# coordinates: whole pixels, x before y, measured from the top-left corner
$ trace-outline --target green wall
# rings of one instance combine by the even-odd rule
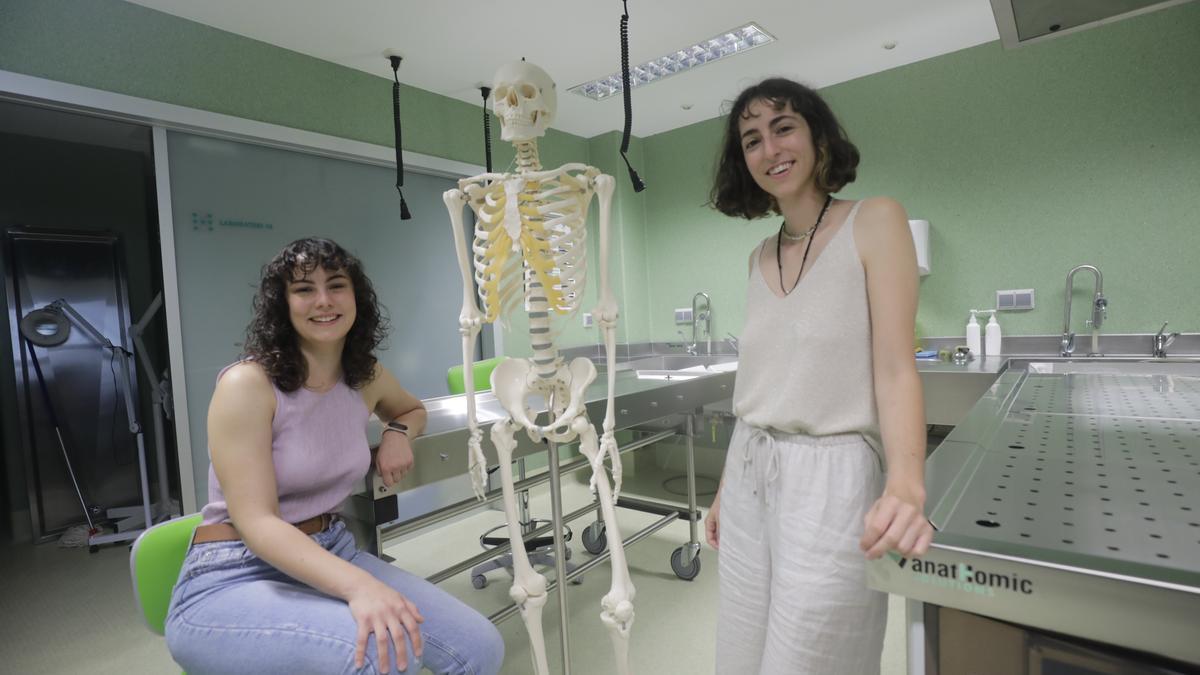
[[[645,199],[651,188],[641,193],[634,192],[626,166],[620,155],[622,132],[614,131],[589,139],[589,155],[591,164],[615,179],[616,189],[612,200],[610,237],[611,257],[609,264],[610,282],[620,305],[620,320],[618,326],[617,343],[627,343],[649,340],[648,272],[649,262],[645,245]],[[643,140],[631,136],[627,158],[640,174],[645,162]],[[600,279],[597,272],[589,283],[598,288]],[[598,257],[599,239],[593,238],[592,245]]]
[[[390,67],[381,57],[378,77],[119,0],[6,0],[0,7],[0,69],[300,129],[387,146],[393,145]],[[480,107],[405,85],[401,93],[405,150],[483,165],[481,114]],[[548,167],[589,160],[590,143],[586,139],[552,129],[538,144],[542,163]],[[525,317],[515,317],[507,343],[510,355],[529,354]],[[563,344],[596,343],[596,332],[575,322],[563,327]],[[494,167],[502,171],[513,161],[513,147],[493,137]],[[634,313],[645,318],[645,309]]]
[[[1192,3],[1011,51],[991,43],[829,87],[824,92],[863,153],[859,179],[842,197],[889,194],[903,201],[912,216],[932,221],[933,274],[922,281],[919,325],[925,335],[961,335],[966,308],[991,306],[996,289],[1035,287],[1039,308],[1001,316],[1007,334],[1050,334],[1060,330],[1064,275],[1073,264],[1091,262],[1103,269],[1110,303],[1109,332],[1145,332],[1169,318],[1176,329],[1200,331],[1200,307],[1190,253],[1200,247],[1200,232],[1192,225],[1200,201],[1200,4]],[[388,64],[374,76],[118,0],[6,0],[0,7],[0,69],[384,145],[392,143]],[[687,305],[699,289],[713,295],[715,335],[740,331],[747,253],[778,225],[774,219],[748,223],[728,219],[704,207],[721,123],[716,119],[632,142],[630,158],[650,186],[642,195],[633,193],[618,153],[620,137],[615,131],[589,140],[553,130],[540,146],[544,166],[586,160],[616,177],[613,278],[622,304],[621,341],[677,339],[670,308]],[[402,93],[406,150],[481,164],[479,107],[407,86]],[[575,323],[564,328],[564,343],[595,343],[598,332]],[[497,142],[496,167],[507,166],[512,150]],[[585,308],[589,310],[599,277],[593,272]],[[523,336],[516,325],[509,345],[516,354]]]
[[[863,156],[858,180],[839,195],[850,199],[885,193],[902,201],[911,216],[931,221],[932,274],[922,280],[918,326],[924,335],[962,335],[968,309],[993,307],[995,290],[1035,288],[1038,306],[1032,311],[1003,313],[999,317],[1006,335],[1055,334],[1061,331],[1066,272],[1077,263],[1093,263],[1102,270],[1110,305],[1106,332],[1153,332],[1167,319],[1175,330],[1200,332],[1200,275],[1196,263],[1200,234],[1200,3],[1192,3],[1009,51],[994,42],[822,89]],[[705,207],[722,121],[717,119],[645,138],[647,248],[658,253],[649,269],[651,334],[658,340],[675,337],[670,308],[685,305],[695,290],[707,290],[713,297],[715,335],[741,330],[747,255],[760,239],[777,230],[778,218],[749,222],[727,218]],[[1081,331],[1091,281],[1077,276],[1075,329]]]
[[[390,66],[381,56],[376,76],[119,0],[5,0],[0,5],[0,69],[265,122],[387,146],[393,145]],[[401,102],[405,150],[483,165],[480,107],[416,88],[402,85]],[[541,144],[543,162],[549,166],[586,157],[587,141],[579,137],[552,130]],[[494,165],[502,167],[512,160],[512,147],[494,141]],[[419,20],[419,7],[413,6],[413,20]]]

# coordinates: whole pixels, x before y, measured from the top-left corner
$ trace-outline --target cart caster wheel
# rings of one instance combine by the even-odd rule
[[[488,580],[486,576],[481,574],[477,574],[472,576],[472,586],[476,589],[481,589],[485,588],[489,584]]]
[[[94,554],[98,552],[99,550],[99,546],[97,545],[89,545],[89,552],[90,554]]]
[[[602,523],[597,527],[589,526],[583,529],[582,538],[582,543],[585,549],[593,555],[598,555],[606,548],[607,542],[606,529]],[[594,536],[592,532],[597,532]]]
[[[671,567],[676,576],[681,579],[691,581],[699,574],[701,567],[700,558],[698,554],[689,564],[684,564],[685,547],[679,547],[673,551],[670,561]]]

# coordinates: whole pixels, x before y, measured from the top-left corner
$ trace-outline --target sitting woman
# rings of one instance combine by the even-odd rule
[[[395,484],[413,465],[411,441],[425,427],[426,409],[377,361],[374,351],[387,333],[375,293],[358,260],[335,243],[324,239],[302,239],[288,245],[264,268],[245,345],[245,359],[222,370],[209,408],[208,435],[210,447],[209,500],[174,591],[165,632],[172,657],[192,675],[207,673],[417,673],[424,667],[438,673],[497,673],[503,660],[503,641],[488,619],[428,582],[357,549],[352,535],[334,511],[351,493],[373,464],[365,430],[372,411],[388,425],[373,461],[386,485]]]

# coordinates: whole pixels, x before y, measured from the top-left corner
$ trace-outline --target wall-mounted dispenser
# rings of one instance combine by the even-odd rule
[[[925,220],[908,220],[916,251],[917,262],[920,275],[925,276],[930,273],[929,221]]]

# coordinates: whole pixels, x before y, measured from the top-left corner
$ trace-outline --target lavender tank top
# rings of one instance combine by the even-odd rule
[[[286,522],[297,523],[324,513],[335,511],[351,493],[370,468],[371,456],[366,433],[369,412],[360,392],[339,381],[330,391],[319,393],[303,388],[287,394],[274,387],[276,408],[272,422],[272,452],[280,515]],[[230,521],[223,492],[210,462],[208,477],[208,503],[202,509],[204,525]],[[232,365],[222,369],[217,380],[229,369]]]

